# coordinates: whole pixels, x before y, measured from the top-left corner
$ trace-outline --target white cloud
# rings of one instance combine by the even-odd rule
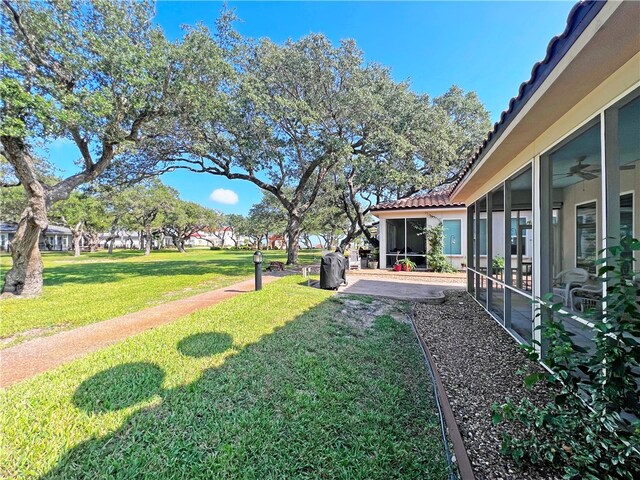
[[[214,190],[210,195],[210,199],[215,202],[230,205],[234,205],[238,202],[239,198],[237,194],[233,190],[227,189],[219,188]]]
[[[64,137],[58,137],[48,142],[48,146],[51,148],[57,149],[62,148],[73,145],[72,141]]]

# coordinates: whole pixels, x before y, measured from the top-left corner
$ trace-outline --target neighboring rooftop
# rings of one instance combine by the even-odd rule
[[[418,194],[406,198],[375,205],[372,209],[372,212],[384,210],[409,209],[434,208],[440,208],[463,207],[464,203],[455,203],[451,202],[448,189],[445,191],[441,191]]]
[[[47,229],[42,233],[52,235],[71,235],[71,231],[68,227],[53,225],[50,224]],[[14,222],[0,222],[0,232],[5,233],[15,233],[17,230],[18,224]]]

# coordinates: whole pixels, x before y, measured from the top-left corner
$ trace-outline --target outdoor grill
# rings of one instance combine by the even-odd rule
[[[347,284],[346,275],[346,271],[348,267],[348,262],[339,248],[336,252],[329,253],[323,256],[321,260],[320,277],[320,288],[325,289],[335,290],[342,284]]]

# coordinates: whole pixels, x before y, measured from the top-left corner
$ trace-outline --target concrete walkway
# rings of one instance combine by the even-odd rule
[[[194,312],[246,292],[254,291],[254,279],[252,278],[229,286],[183,299],[174,301],[112,319],[88,325],[46,337],[41,337],[0,351],[0,388],[4,388],[40,373],[50,370],[70,361],[147,330],[173,321]],[[282,277],[282,275],[264,275],[262,284],[268,284]]]
[[[348,275],[349,285],[345,287],[340,287],[338,292],[348,294],[367,295],[392,299],[409,301],[417,303],[442,303],[444,299],[443,291],[450,289],[464,289],[464,285],[451,283],[435,283],[413,282],[409,280],[401,280],[366,278],[360,278],[354,275]]]

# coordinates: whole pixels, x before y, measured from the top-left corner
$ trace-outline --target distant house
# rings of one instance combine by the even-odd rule
[[[43,251],[65,251],[71,249],[72,237],[71,231],[68,227],[53,225],[49,225],[49,227],[41,233],[39,241],[39,248]],[[10,247],[16,232],[18,224],[13,222],[0,222],[0,250],[7,251]]]
[[[462,264],[466,262],[466,209],[463,203],[452,202],[447,191],[425,194],[419,194],[400,200],[378,204],[372,208],[372,214],[379,218],[378,233],[380,256],[380,268],[391,268],[396,261],[407,258],[416,263],[417,268],[427,268],[426,257],[429,247],[427,243],[425,234],[426,228],[442,224],[444,228],[444,253],[456,268],[462,268]]]
[[[140,232],[134,231],[118,231],[114,240],[114,248],[125,248],[136,249],[140,248]],[[99,244],[105,248],[108,248],[112,235],[111,233],[107,232],[99,233]]]

